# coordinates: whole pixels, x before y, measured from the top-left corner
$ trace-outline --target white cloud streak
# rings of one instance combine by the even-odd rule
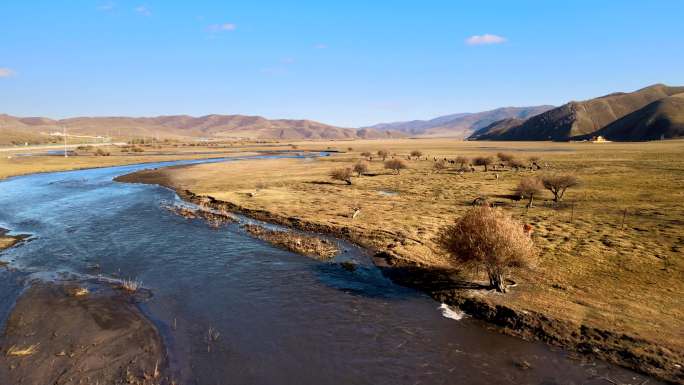
[[[151,11],[148,7],[141,5],[135,8],[134,7],[135,12],[141,15],[146,16],[151,16],[152,12]]]
[[[505,42],[508,40],[504,37],[492,34],[484,34],[482,35],[473,35],[466,39],[466,44],[471,45],[483,45],[500,44]]]
[[[0,78],[4,78],[13,76],[15,73],[14,71],[8,68],[0,68]]]
[[[217,33],[218,32],[234,31],[238,28],[235,24],[231,23],[222,23],[220,24],[213,24],[208,26],[207,29],[211,32]]]

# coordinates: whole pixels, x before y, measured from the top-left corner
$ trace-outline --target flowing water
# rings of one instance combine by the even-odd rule
[[[140,280],[153,295],[141,306],[158,327],[169,350],[171,373],[184,384],[607,384],[606,378],[622,383],[641,384],[646,378],[601,362],[575,360],[540,343],[530,343],[490,331],[483,324],[434,301],[419,292],[393,284],[374,268],[362,250],[342,244],[346,251],[336,259],[355,259],[361,267],[351,272],[337,264],[323,263],[273,247],[244,233],[236,223],[216,230],[199,220],[187,220],[162,208],[162,202],[178,199],[172,191],[161,187],[112,182],[114,177],[145,168],[200,162],[194,161],[127,166],[16,177],[0,183],[0,226],[34,235],[31,241],[2,253],[0,260],[10,261],[12,269],[0,271],[0,319],[4,320],[28,279],[102,276],[115,279],[130,278]],[[210,328],[216,338],[207,338]]]

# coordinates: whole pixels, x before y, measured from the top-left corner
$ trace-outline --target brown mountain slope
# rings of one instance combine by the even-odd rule
[[[624,141],[635,141],[680,138],[684,137],[684,93],[682,93],[659,100],[621,118],[600,130],[597,131],[593,134],[603,136],[609,140]]]
[[[409,135],[425,137],[452,137],[463,138],[484,127],[502,119],[514,118],[525,119],[549,110],[554,106],[542,105],[543,106],[519,107],[503,107],[492,110],[475,113],[460,113],[442,116],[429,120],[416,120],[403,122],[385,123],[377,124],[368,128],[380,130],[390,130],[403,132]]]
[[[107,136],[119,138],[157,137],[162,138],[224,138],[277,139],[342,139],[398,137],[404,135],[396,132],[380,132],[376,130],[360,130],[337,127],[309,120],[295,120],[281,119],[271,120],[258,116],[230,115],[211,115],[196,117],[181,115],[150,117],[81,117],[58,120],[37,117],[25,118],[18,118],[0,114],[0,135],[9,129],[36,134],[60,131],[65,127],[70,135]]]
[[[468,139],[485,140],[494,138],[510,129],[510,128],[518,126],[525,122],[525,119],[513,118],[509,118],[494,122],[489,125],[475,131]]]
[[[684,87],[671,87],[661,84],[657,84],[629,93],[616,93],[580,102],[571,102],[533,117],[518,126],[512,127],[496,136],[487,138],[494,140],[566,140],[572,137],[591,134],[607,126],[617,120],[654,102],[672,95],[684,92]]]

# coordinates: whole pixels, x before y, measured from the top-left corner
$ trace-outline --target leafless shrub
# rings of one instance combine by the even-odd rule
[[[536,177],[525,177],[521,179],[518,185],[515,189],[515,193],[522,198],[528,198],[529,200],[526,207],[532,207],[533,201],[535,195],[539,195],[544,188],[542,181]]]
[[[550,191],[551,191],[554,196],[554,202],[560,202],[562,199],[566,190],[569,188],[577,186],[579,184],[579,180],[575,176],[567,174],[560,174],[558,175],[547,175],[542,178],[543,187]]]
[[[513,169],[519,170],[524,168],[528,166],[521,160],[514,158],[509,161],[508,162],[509,166]]]
[[[144,152],[144,149],[140,147],[136,146],[133,146],[129,149],[133,152],[138,152],[136,153]]]
[[[465,167],[465,165],[470,164],[470,159],[464,156],[457,156],[455,160],[456,163],[459,164],[461,169]]]
[[[358,162],[354,164],[353,169],[354,173],[355,171],[359,177],[368,171],[369,167],[368,163],[364,161],[358,161]]]
[[[353,172],[351,168],[347,167],[345,168],[338,168],[331,171],[329,175],[333,180],[337,180],[346,182],[348,185],[352,185],[352,180],[351,180]]]
[[[440,159],[433,164],[433,170],[437,173],[446,169],[447,169],[447,163],[444,159]]]
[[[415,150],[414,150],[410,152],[410,156],[418,159],[423,155],[421,151]]]
[[[396,174],[399,174],[402,169],[408,169],[408,165],[404,160],[396,158],[398,159],[393,159],[389,160],[384,163],[384,167],[385,169],[389,169],[395,171]]]
[[[384,162],[386,159],[390,154],[388,150],[383,150],[385,149],[377,151],[377,154]]]
[[[360,155],[364,157],[365,158],[370,160],[372,157],[372,153],[367,151],[363,152]]]
[[[488,167],[493,163],[493,159],[490,157],[477,157],[473,159],[473,164],[479,166],[484,166],[484,171],[486,172],[488,171]]]
[[[534,263],[537,253],[536,249],[530,237],[524,232],[523,225],[500,209],[483,206],[479,206],[471,209],[453,225],[447,227],[440,238],[441,246],[448,252],[452,262],[461,266],[478,269],[483,268],[487,273],[491,286],[500,292],[506,292],[507,288],[506,279],[513,269],[528,267]]]
[[[500,152],[496,154],[498,155],[497,156],[500,161],[505,162],[507,163],[511,161],[515,158],[513,154]]]
[[[94,153],[95,156],[110,156],[110,153],[100,148],[98,148]]]
[[[530,163],[536,163],[540,161],[540,157],[538,156],[531,156],[527,158]]]
[[[133,293],[135,292],[142,287],[142,281],[131,279],[123,279],[120,285],[120,288],[128,292]]]

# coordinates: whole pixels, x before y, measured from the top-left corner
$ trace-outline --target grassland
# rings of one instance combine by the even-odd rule
[[[539,324],[532,334],[542,335],[565,330],[566,336],[557,336],[555,342],[575,341],[577,350],[611,350],[602,357],[676,381],[682,381],[681,361],[684,356],[684,213],[684,141],[640,143],[546,143],[466,142],[434,139],[412,140],[301,143],[298,147],[314,149],[336,148],[347,152],[316,160],[281,159],[198,165],[137,173],[130,180],[158,183],[228,203],[232,208],[283,223],[334,232],[392,257],[391,264],[440,271],[453,268],[435,240],[440,230],[464,213],[476,197],[485,196],[534,229],[533,238],[541,253],[536,268],[516,274],[517,287],[506,296],[484,290],[468,291],[468,295],[489,304],[487,318],[509,326],[532,314],[538,316],[530,324]],[[432,170],[434,158],[492,155],[503,150],[522,159],[538,155],[544,168],[538,171],[482,171],[460,174],[453,169],[438,173]],[[581,186],[568,190],[563,204],[553,204],[549,193],[544,194],[529,211],[511,192],[523,176],[563,172],[578,176]],[[384,148],[404,159],[412,149],[424,152],[423,160],[409,160],[410,169],[395,176],[375,157],[366,176],[353,178],[353,185],[332,181],[328,175],[333,168],[350,166],[363,157],[359,153]],[[516,320],[503,319],[501,308],[512,311]],[[432,295],[447,301],[451,296],[433,289]],[[562,327],[548,325],[563,321]]]
[[[257,151],[267,151],[273,148],[262,144],[231,145],[227,144],[204,145],[170,144],[140,145],[134,146],[142,151],[138,152],[130,151],[131,147],[116,145],[95,147],[84,145],[78,149],[69,150],[69,158],[56,153],[49,154],[47,149],[23,150],[19,148],[4,148],[0,155],[0,179],[13,176],[44,172],[50,172],[141,163],[193,159],[255,155]],[[100,156],[95,153],[99,149],[110,155]],[[57,147],[53,151],[59,152],[61,148]],[[283,148],[290,148],[283,144]]]

